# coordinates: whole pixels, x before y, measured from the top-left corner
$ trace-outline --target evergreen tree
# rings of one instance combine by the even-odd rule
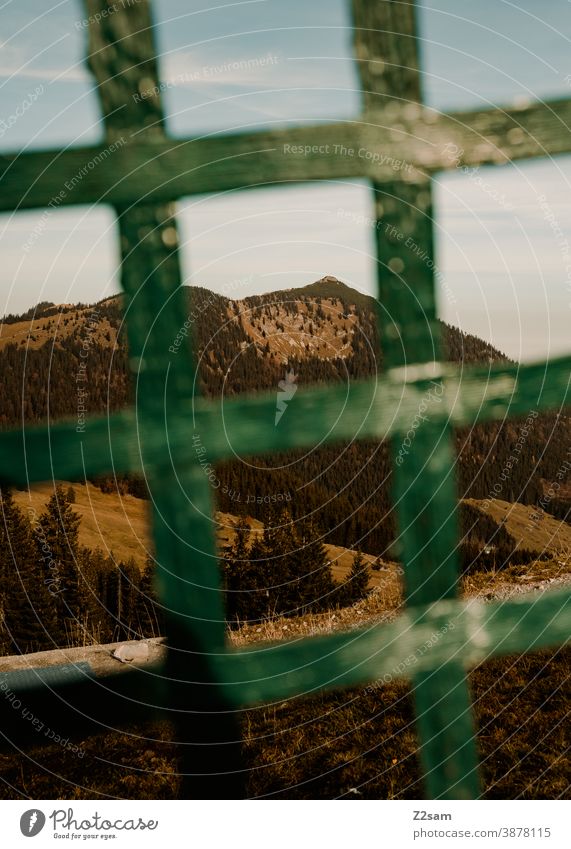
[[[248,547],[249,531],[246,526],[239,527],[232,545],[227,547],[224,554],[223,569],[226,598],[227,619],[232,623],[258,621],[279,616],[295,616],[309,610],[320,610],[328,606],[335,586],[325,548],[313,523],[305,520],[294,525],[290,512],[286,509],[268,511],[264,532]]]
[[[122,631],[120,639],[137,639],[138,635],[138,615],[137,608],[140,589],[141,573],[133,557],[130,557],[126,563],[122,562],[119,565],[119,571],[121,588],[122,606],[122,613],[120,619],[120,623]]]
[[[163,635],[165,630],[164,615],[159,603],[155,590],[154,582],[155,562],[150,556],[147,561],[146,567],[141,577],[137,605],[137,613],[138,627],[141,637],[157,637]]]
[[[83,644],[88,638],[88,623],[89,609],[88,598],[82,574],[82,560],[80,556],[79,535],[80,516],[72,510],[64,490],[59,484],[50,498],[35,530],[35,538],[39,557],[43,565],[44,579],[50,582],[50,590],[55,600],[55,607],[61,645],[74,645]]]
[[[368,565],[361,552],[356,552],[354,557],[349,575],[343,582],[339,590],[340,605],[345,606],[349,606],[361,600],[367,596],[369,591],[370,571]]]
[[[138,638],[138,624],[139,620],[138,601],[140,590],[140,571],[132,557],[125,563],[121,561],[117,564],[111,554],[110,561],[111,566],[107,579],[107,598],[106,605],[111,627],[111,641],[114,642]]]
[[[296,549],[290,557],[290,572],[292,580],[290,596],[290,614],[295,615],[308,611],[324,610],[330,606],[335,585],[332,574],[331,565],[317,527],[311,520],[301,520],[296,527]]]
[[[94,643],[104,643],[112,641],[115,622],[110,615],[108,607],[109,585],[109,576],[116,567],[111,558],[106,556],[100,548],[93,550],[82,548],[81,553],[82,569],[89,594],[87,604],[89,611],[90,633]]]
[[[54,639],[58,637],[54,615],[54,600],[48,590],[36,553],[29,522],[14,502],[11,492],[4,490],[0,492],[0,582],[2,590],[2,648],[7,653],[24,653],[54,648]]]
[[[278,615],[287,603],[289,573],[288,568],[288,556],[293,547],[291,517],[273,510],[268,516],[266,526],[262,535],[257,535],[253,543],[249,545],[250,530],[246,524],[238,526],[233,544],[226,548],[223,565],[224,584],[226,593],[227,620],[234,624],[259,621]]]
[[[270,589],[268,585],[269,564],[267,558],[267,549],[263,541],[263,537],[257,536],[250,547],[248,559],[241,564],[236,559],[235,588],[236,622],[248,623],[257,622],[269,617],[271,608]]]
[[[265,528],[260,543],[260,550],[256,572],[259,577],[258,585],[262,600],[263,616],[269,618],[287,614],[298,606],[300,595],[299,581],[294,559],[297,546],[297,540],[294,526],[290,512],[287,508],[282,509],[270,508],[266,515]],[[257,554],[256,547],[253,554]]]
[[[222,567],[222,580],[225,597],[226,618],[229,623],[236,623],[245,620],[253,607],[252,600],[246,596],[255,591],[255,587],[249,583],[252,576],[250,567],[249,526],[241,523],[237,526],[233,543],[225,547],[223,554]]]

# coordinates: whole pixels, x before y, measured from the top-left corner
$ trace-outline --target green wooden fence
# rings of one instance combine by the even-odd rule
[[[103,203],[114,207],[118,222],[122,280],[136,402],[133,408],[109,417],[91,418],[81,434],[73,422],[15,431],[0,436],[0,481],[24,485],[47,479],[82,479],[105,472],[144,471],[150,487],[161,599],[167,611],[168,659],[164,668],[130,672],[95,682],[87,675],[75,682],[27,689],[25,697],[44,719],[83,735],[158,712],[175,720],[183,752],[184,795],[192,797],[240,797],[244,788],[237,717],[244,706],[404,675],[412,679],[426,795],[433,798],[476,798],[481,788],[466,668],[488,657],[564,644],[571,624],[571,595],[567,590],[504,603],[483,604],[458,599],[457,520],[452,427],[525,415],[531,410],[558,410],[567,404],[571,356],[535,365],[459,369],[443,362],[435,308],[435,280],[426,257],[433,257],[432,174],[459,166],[492,164],[571,151],[571,101],[565,100],[500,109],[444,114],[423,106],[415,4],[384,0],[353,0],[355,54],[362,83],[363,111],[357,120],[256,133],[212,134],[182,139],[170,139],[165,128],[149,3],[119,4],[105,17],[106,0],[85,0],[89,26],[89,66],[97,82],[106,137],[97,147],[2,155],[0,210],[44,208],[57,196],[59,205]],[[274,427],[275,395],[232,399],[222,404],[196,397],[191,351],[170,354],[169,346],[187,317],[181,281],[174,201],[185,195],[357,176],[371,181],[377,218],[379,320],[385,360],[383,376],[342,389],[321,387],[296,394],[296,419],[286,431]],[[395,622],[328,636],[239,649],[228,649],[215,546],[212,495],[191,442],[192,430],[201,435],[211,462],[237,453],[254,454],[349,438],[389,438],[394,458],[434,380],[441,386],[441,402],[432,404],[405,463],[394,463],[394,495],[405,567],[406,609]],[[31,740],[12,709],[0,705],[4,740],[17,744]],[[334,143],[383,155],[384,166],[370,158],[319,155],[317,145]],[[301,158],[283,155],[286,144],[309,145],[313,152]],[[411,167],[395,173],[388,158],[405,160]],[[81,170],[84,176],[72,191],[60,191]]]

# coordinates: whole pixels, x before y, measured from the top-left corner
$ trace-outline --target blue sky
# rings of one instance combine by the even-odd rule
[[[169,131],[174,135],[283,126],[296,123],[356,117],[359,109],[358,85],[351,54],[348,3],[337,0],[252,0],[242,3],[162,1],[154,3]],[[571,311],[571,280],[563,241],[571,235],[570,207],[571,157],[482,169],[479,183],[462,173],[441,174],[435,182],[437,221],[436,257],[441,274],[440,313],[446,320],[487,339],[517,359],[533,359],[568,352]],[[180,203],[185,279],[219,291],[230,285],[233,297],[302,284],[332,273],[363,291],[374,293],[373,230],[366,222],[372,215],[370,192],[364,182],[335,182],[186,199]],[[571,4],[563,0],[506,2],[502,0],[427,0],[420,5],[425,99],[438,109],[499,105],[571,94]],[[2,7],[0,151],[93,143],[102,137],[97,100],[84,64],[85,15],[78,0],[40,3],[36,0],[13,0]],[[94,301],[118,289],[115,221],[109,209],[82,207],[52,211],[29,251],[22,248],[41,220],[41,211],[0,216],[3,281],[0,311],[21,311],[41,298],[58,302]],[[26,101],[31,107],[14,121]]]

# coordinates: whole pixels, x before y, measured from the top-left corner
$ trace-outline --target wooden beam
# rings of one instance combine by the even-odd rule
[[[213,655],[211,661],[229,703],[236,707],[341,688],[370,685],[381,693],[384,683],[423,672],[429,674],[458,657],[466,670],[488,659],[569,644],[570,591],[529,594],[509,601],[488,603],[476,600],[439,602],[427,608],[409,608],[394,622],[308,639],[258,644]],[[94,679],[34,687],[28,681],[15,683],[11,689],[22,705],[64,735],[79,739],[86,735],[108,730],[111,709],[114,723],[122,727],[160,710],[163,714],[176,713],[162,684],[164,652],[160,638],[151,642],[150,665],[140,661],[134,668],[109,659],[110,650],[120,644],[39,653],[19,658],[2,658],[0,681],[8,681],[8,675],[17,669],[42,668],[63,661],[78,665],[77,680],[86,661],[92,668]],[[9,748],[12,743],[30,745],[30,725],[12,706],[13,699],[0,699],[0,748]],[[187,661],[191,676],[191,658]]]
[[[319,386],[299,390],[295,398],[296,427],[281,431],[275,427],[275,393],[259,393],[254,396],[232,398],[225,401],[223,411],[218,403],[205,398],[182,402],[168,429],[169,453],[164,452],[163,412],[159,403],[149,425],[138,422],[134,410],[129,409],[110,417],[98,417],[88,421],[84,433],[77,433],[77,421],[59,422],[48,429],[41,426],[0,434],[0,483],[25,486],[32,482],[55,479],[82,480],[102,473],[143,472],[141,444],[145,445],[145,470],[161,474],[165,466],[174,466],[180,471],[195,460],[196,452],[189,438],[189,432],[202,435],[209,463],[237,455],[244,456],[309,447],[320,443],[357,439],[384,439],[394,434],[404,436],[423,402],[433,420],[459,427],[527,416],[531,403],[537,411],[559,411],[571,405],[571,356],[543,363],[459,369],[452,364],[435,364],[433,372],[435,379],[444,381],[444,396],[432,394],[435,403],[430,403],[431,384],[424,379],[410,381],[381,377],[377,380],[352,381],[349,387]],[[36,458],[33,464],[28,463],[28,456]]]
[[[364,0],[353,0],[353,14],[355,51],[366,113],[381,108],[385,99],[390,103],[395,100],[415,106],[422,101],[421,80],[416,19],[416,6],[414,2],[394,2],[390,0],[374,3]]]
[[[235,704],[248,704],[310,694],[323,690],[364,685],[373,681],[382,700],[382,683],[397,678],[410,678],[422,673],[434,681],[439,669],[448,669],[451,662],[467,669],[490,658],[513,653],[521,653],[569,643],[568,625],[571,608],[571,593],[567,590],[527,596],[504,602],[486,603],[474,600],[464,601],[454,600],[438,602],[427,608],[408,608],[395,621],[356,630],[303,640],[256,645],[239,650],[233,649],[215,658],[214,662],[228,695]]]
[[[184,744],[181,766],[184,775],[182,796],[187,798],[240,797],[243,793],[240,753],[240,730],[215,678],[209,655],[225,648],[225,623],[213,521],[212,490],[197,461],[178,465],[169,446],[169,423],[179,417],[182,403],[194,397],[196,367],[189,344],[173,354],[168,340],[187,319],[188,304],[182,278],[178,249],[179,243],[174,204],[140,197],[140,193],[125,203],[115,203],[120,232],[122,286],[125,292],[130,356],[137,388],[136,397],[143,461],[152,502],[153,532],[160,598],[165,610],[168,651],[165,667],[169,707],[175,714],[178,740]],[[106,8],[109,0],[86,0],[91,15],[89,64],[97,80],[108,140],[114,143],[128,133],[146,140],[165,139],[151,12],[148,0],[138,0],[136,6],[114,7],[113,14],[103,17],[104,25],[94,22]],[[157,93],[152,100],[140,99],[140,95],[149,89]],[[152,430],[162,438],[162,444],[146,439]],[[160,471],[154,463],[158,456],[162,461]],[[162,410],[160,419],[156,414],[158,404]]]
[[[551,157],[571,152],[571,100],[563,99],[501,109],[466,111],[443,114],[423,106],[398,101],[373,109],[354,122],[238,134],[210,134],[194,138],[164,139],[154,132],[152,141],[145,136],[122,128],[111,141],[87,148],[6,154],[0,155],[0,211],[40,208],[58,209],[72,205],[101,203],[123,205],[138,202],[164,202],[187,196],[308,181],[367,178],[380,184],[393,181],[396,173],[411,181],[417,172],[430,173],[469,166],[494,165],[540,157]]]
[[[164,138],[164,114],[160,95],[158,66],[154,49],[153,27],[149,3],[143,0],[123,5],[109,3],[104,0],[84,0],[89,20],[88,66],[97,82],[97,93],[104,119],[107,138],[119,137],[136,131],[146,138]],[[106,13],[112,5],[111,14]]]
[[[442,359],[441,326],[436,317],[431,176],[417,172],[407,177],[406,173],[396,174],[391,182],[373,181],[376,224],[379,317],[384,369],[400,372],[410,364],[429,364]],[[406,456],[402,457],[402,439],[394,435],[390,442],[393,461],[392,494],[398,520],[400,546],[405,567],[404,584],[407,605],[426,605],[457,596],[458,565],[457,560],[458,525],[455,480],[450,472],[454,462],[452,430],[448,422],[435,419],[432,411],[426,413]],[[427,673],[413,671],[413,680],[421,758],[428,795],[432,798],[474,798],[478,795],[477,756],[468,687],[462,663],[450,657],[442,666]],[[365,98],[366,115],[379,106],[379,114],[394,112],[395,132],[399,131],[399,115],[409,113],[412,120],[422,114],[419,49],[415,2],[354,0],[355,45]]]

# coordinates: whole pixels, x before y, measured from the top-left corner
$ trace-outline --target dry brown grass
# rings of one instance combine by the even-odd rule
[[[256,707],[242,712],[245,763],[249,768],[247,794],[259,798],[422,798],[424,792],[418,766],[418,743],[415,732],[413,700],[408,683],[399,681],[372,691],[357,689]],[[569,678],[571,649],[498,659],[480,665],[470,676],[484,783],[484,795],[490,798],[571,798],[568,753]],[[58,746],[0,757],[1,797],[6,798],[176,798],[180,784],[177,772],[177,751],[168,722],[159,722],[142,727],[134,726],[129,734],[115,732],[81,741],[82,758]],[[403,600],[398,568],[388,562],[374,577],[374,589],[366,600],[349,609],[243,627],[229,635],[235,645],[322,634],[395,618]],[[82,543],[96,548],[103,537],[116,555],[124,560],[149,543],[145,503],[127,496],[107,495],[90,486],[76,486],[76,509],[82,516]],[[552,559],[508,568],[498,573],[478,572],[461,579],[461,594],[485,599],[504,598],[525,591],[548,589],[571,581],[566,557],[560,554]],[[342,577],[350,567],[352,554],[339,548],[335,576]],[[48,485],[34,489],[32,504],[39,513],[51,491]],[[219,541],[231,539],[234,517],[220,516]],[[16,494],[21,507],[29,504],[27,492]]]
[[[9,324],[0,323],[0,350],[10,344],[15,344],[22,348],[38,349],[47,343],[61,348],[60,342],[70,336],[77,331],[85,336],[89,337],[92,343],[104,347],[111,347],[115,345],[117,340],[117,333],[106,318],[99,317],[95,325],[92,320],[93,308],[77,308],[73,307],[71,311],[60,316],[39,317]],[[64,308],[71,305],[60,305]]]
[[[252,625],[244,625],[238,629],[230,631],[229,636],[231,643],[237,646],[268,641],[272,642],[302,636],[307,637],[327,634],[334,631],[347,630],[360,627],[366,623],[385,622],[394,618],[402,601],[402,592],[398,574],[394,572],[388,576],[385,584],[374,588],[367,598],[350,607],[328,611],[323,613],[312,613],[297,617],[282,617]]]
[[[310,798],[413,799],[423,798],[424,791],[418,765],[418,744],[414,724],[413,700],[407,682],[396,682],[372,692],[357,689],[253,708],[242,713],[245,764],[250,767],[246,794],[251,798]],[[568,747],[570,649],[498,659],[481,665],[470,676],[484,784],[483,794],[488,798],[570,798]],[[80,742],[83,758],[57,746],[20,755],[0,755],[0,774],[3,780],[1,798],[175,798],[181,782],[177,773],[177,751],[168,722],[132,728],[130,733],[112,733]]]
[[[84,485],[61,482],[65,489],[72,485],[76,499],[74,510],[81,516],[80,543],[92,549],[100,548],[107,554],[112,552],[116,560],[125,562],[132,556],[140,568],[144,567],[147,555],[152,549],[148,502],[131,496],[117,493],[105,493],[91,484]],[[509,533],[521,542],[521,547],[540,552],[552,552],[553,560],[548,568],[552,573],[558,560],[561,574],[571,570],[571,526],[546,515],[537,525],[528,529],[530,508],[496,500],[489,507],[490,514],[498,521],[504,519]],[[40,514],[53,491],[53,483],[36,484],[30,491],[15,491],[15,500],[21,508],[33,507]],[[380,571],[370,571],[370,588],[380,588],[383,594],[397,592],[399,583],[396,564],[383,560]],[[349,573],[355,552],[340,546],[326,545],[326,551],[331,563],[334,578],[341,582]],[[238,520],[234,515],[218,512],[215,517],[217,538],[219,550],[233,541]],[[263,534],[263,523],[248,516],[245,520],[254,534]],[[520,583],[532,582],[528,566],[517,576]],[[514,574],[507,569],[497,575],[508,575],[508,582],[513,583]],[[364,552],[365,561],[372,566],[376,558]],[[483,502],[468,500],[470,504],[482,508]],[[502,578],[493,578],[490,591]],[[536,564],[534,573],[542,568]],[[476,577],[484,582],[489,579]]]
[[[271,708],[263,707],[249,712],[245,750],[252,769],[249,788],[250,796],[286,798],[423,798],[424,791],[418,767],[418,742],[414,728],[413,701],[408,684],[401,681],[373,692],[354,690],[303,700],[294,700]],[[483,664],[470,676],[486,798],[570,798],[567,726],[571,651],[557,653],[540,652],[521,658],[507,658]]]
[[[466,597],[479,597],[485,599],[504,599],[527,592],[555,589],[559,586],[571,583],[571,561],[557,559],[539,560],[523,565],[511,565],[497,572],[485,571],[474,572],[462,578],[460,586],[462,595]]]
[[[62,482],[65,489],[72,485],[76,499],[72,509],[81,516],[81,522],[79,536],[81,544],[92,549],[100,548],[106,555],[113,553],[116,561],[128,561],[131,556],[142,569],[145,565],[147,553],[152,551],[149,529],[149,509],[148,502],[130,495],[108,494],[89,483],[85,485]],[[30,506],[40,515],[54,490],[54,483],[49,482],[35,485],[30,491],[15,491],[14,498],[19,507],[26,511]]]
[[[520,547],[539,554],[546,552],[554,555],[561,553],[564,559],[571,554],[571,525],[566,522],[555,518],[538,507],[532,507],[518,503],[512,503],[497,499],[493,499],[488,502],[472,499],[465,499],[465,503],[473,506],[487,513],[499,524],[504,524],[506,529]]]
[[[255,707],[241,712],[245,763],[248,768],[247,795],[253,798],[367,798],[372,799],[423,798],[424,791],[418,765],[418,741],[415,733],[413,700],[408,682],[397,681],[377,689],[354,689]],[[481,664],[470,676],[485,793],[488,798],[571,798],[568,753],[568,725],[571,649],[560,649],[498,659]],[[129,734],[117,732],[81,741],[82,758],[58,746],[23,754],[0,756],[3,798],[176,798],[181,783],[177,771],[177,748],[167,721],[133,727]],[[355,627],[367,622],[384,621],[395,617],[402,599],[397,572],[391,573],[384,587],[376,587],[367,600],[349,609],[245,627],[229,635],[235,645],[323,633]],[[463,592],[485,597],[519,587],[520,571],[534,568],[534,581],[569,580],[557,572],[557,561],[543,561],[524,567],[514,567],[499,576],[483,573],[466,578]]]
[[[80,534],[80,544],[92,549],[100,548],[105,554],[113,554],[116,561],[126,562],[132,557],[140,568],[144,568],[147,556],[152,550],[152,541],[149,522],[149,506],[147,501],[132,496],[116,493],[105,493],[91,484],[71,484],[65,480],[62,484],[65,490],[72,486],[76,500],[72,507],[81,517]],[[35,485],[30,491],[15,491],[14,498],[19,507],[25,510],[31,506],[38,515],[43,511],[46,503],[53,493],[55,484],[49,482]],[[334,578],[340,582],[349,574],[355,553],[341,546],[325,545],[327,554],[331,561]],[[234,540],[237,517],[219,511],[216,515],[216,534],[219,550]],[[383,572],[371,572],[370,587],[384,587],[395,571],[395,565],[385,561],[382,565]],[[246,520],[253,533],[263,533],[263,524],[249,516]],[[365,559],[371,567],[376,558],[365,553]]]

